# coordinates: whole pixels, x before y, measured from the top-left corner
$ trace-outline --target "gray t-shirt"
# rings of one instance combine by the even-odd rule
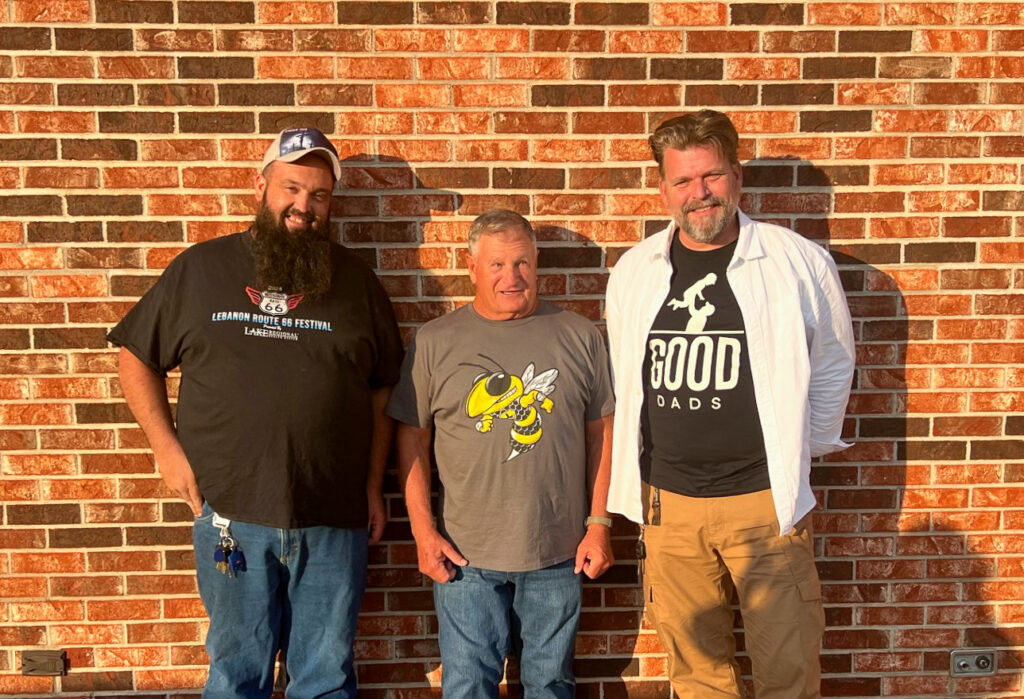
[[[505,571],[537,570],[572,558],[584,533],[584,519],[589,513],[586,473],[585,423],[612,414],[614,407],[606,349],[600,333],[586,318],[542,301],[536,313],[523,319],[493,322],[478,315],[470,304],[422,326],[406,355],[400,381],[392,395],[386,412],[395,419],[414,426],[433,429],[435,456],[442,486],[442,502],[438,528],[474,567]]]

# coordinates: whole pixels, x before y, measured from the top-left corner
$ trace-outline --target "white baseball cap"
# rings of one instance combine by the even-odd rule
[[[341,168],[336,149],[324,134],[316,128],[308,127],[291,127],[283,130],[271,144],[265,154],[262,165],[263,171],[274,161],[294,162],[309,154],[316,155],[329,163],[336,181],[341,178]]]

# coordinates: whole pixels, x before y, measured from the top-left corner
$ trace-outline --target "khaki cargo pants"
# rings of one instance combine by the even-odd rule
[[[752,661],[756,699],[815,699],[821,697],[819,652],[824,622],[819,579],[814,564],[811,526],[780,536],[771,490],[729,497],[692,498],[644,486],[644,534],[646,553],[643,578],[646,611],[668,654],[668,675],[677,696],[683,699],[737,698],[746,696],[735,657],[734,620],[730,604],[734,587],[738,595],[747,651]]]

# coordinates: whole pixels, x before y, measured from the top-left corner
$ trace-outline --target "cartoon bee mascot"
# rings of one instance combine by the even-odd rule
[[[482,368],[484,372],[476,376],[465,403],[466,414],[471,418],[479,418],[474,427],[480,433],[490,432],[495,419],[509,419],[513,420],[510,432],[510,452],[504,461],[507,462],[532,449],[542,436],[542,419],[540,410],[550,413],[555,405],[549,397],[555,389],[558,370],[553,368],[534,376],[535,367],[532,362],[527,365],[520,377],[505,372],[495,360],[481,354],[483,358],[488,360],[498,367],[498,372],[477,364],[460,364]]]

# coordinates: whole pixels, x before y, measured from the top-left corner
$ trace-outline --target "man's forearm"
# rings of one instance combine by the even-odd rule
[[[156,458],[158,469],[166,485],[186,501],[196,516],[200,514],[203,502],[195,477],[176,432],[171,413],[163,378],[152,370],[126,349],[122,349],[119,358],[119,374],[123,392],[130,409],[144,431]]]
[[[607,502],[611,476],[612,434],[613,418],[614,414],[586,423],[587,467],[588,490],[591,494],[590,516],[608,517]]]
[[[175,428],[169,403],[164,379],[146,365],[127,349],[121,348],[119,356],[119,375],[122,391],[129,408],[149,441],[151,448],[158,457],[162,454],[182,451]]]
[[[397,430],[397,441],[400,482],[402,486],[411,526],[414,536],[421,532],[429,531],[435,528],[430,500],[431,492],[431,475],[429,453],[431,430],[400,424]]]

